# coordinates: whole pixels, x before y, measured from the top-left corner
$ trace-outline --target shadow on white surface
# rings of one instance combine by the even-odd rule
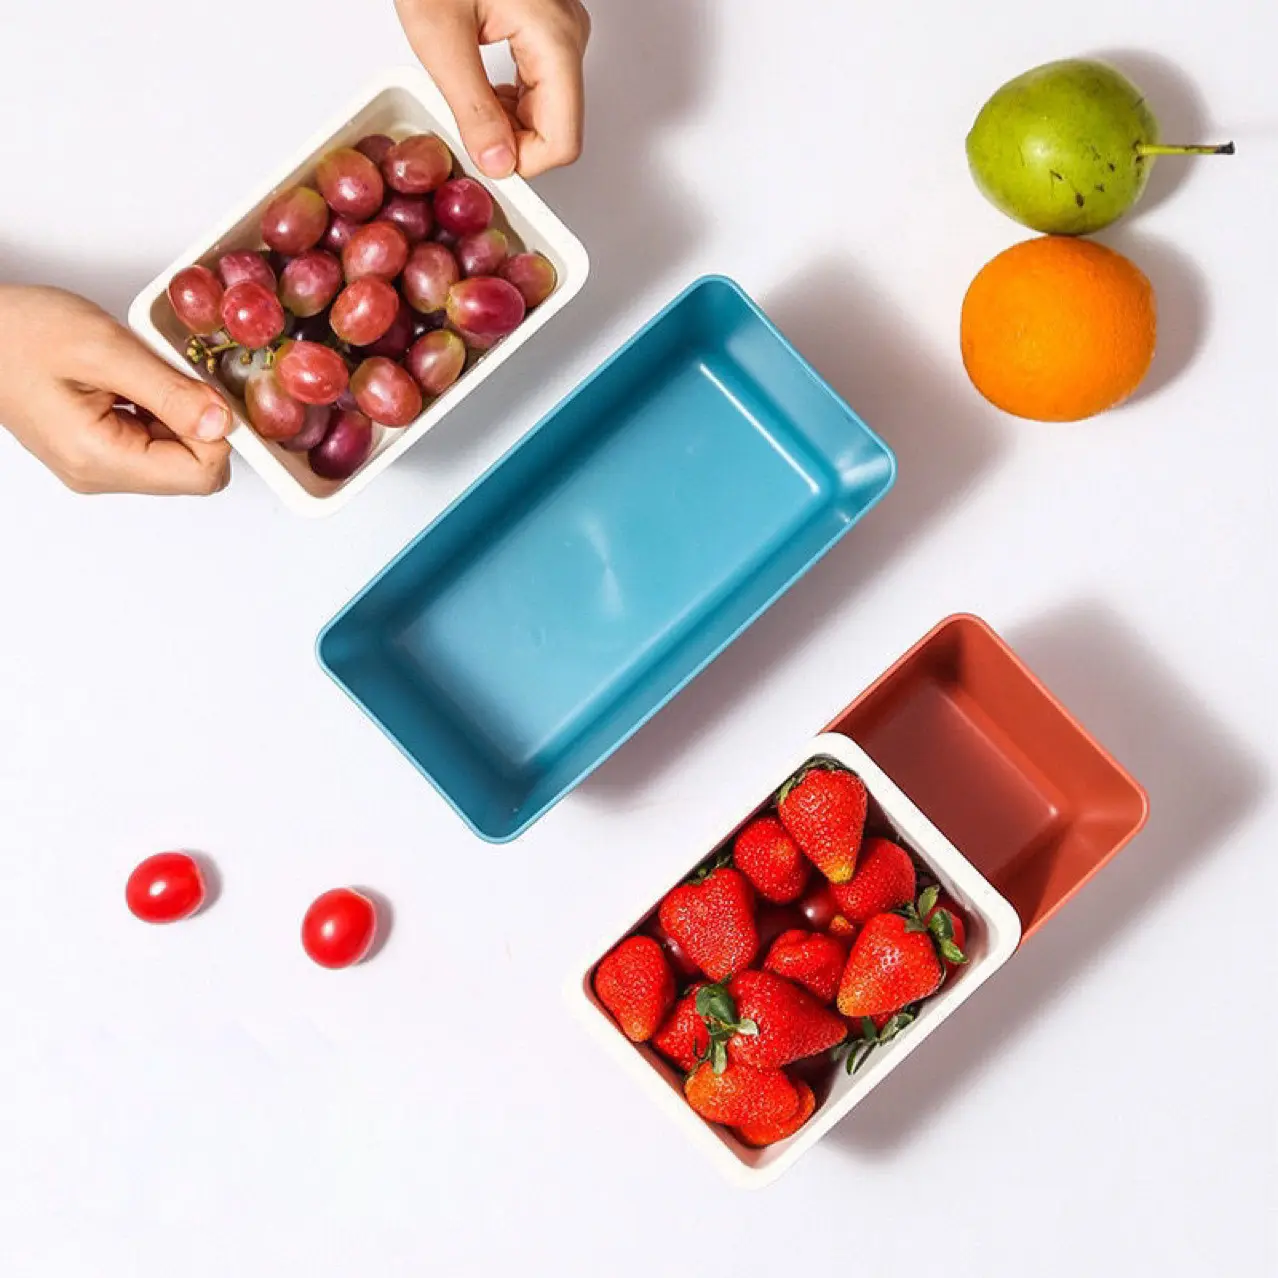
[[[129,305],[138,291],[155,273],[155,265],[143,262],[136,263],[55,253],[0,239],[0,277],[8,284],[25,286],[44,285],[59,287],[79,294],[94,302],[123,322]]]
[[[1003,443],[992,412],[965,381],[956,347],[949,357],[928,348],[890,301],[878,295],[841,257],[823,258],[763,300],[764,308],[791,341],[898,455],[897,483],[874,512],[666,707],[581,789],[583,798],[624,804],[689,753],[709,726],[761,671],[785,662],[844,600],[891,563],[894,556],[930,531],[995,462]]]
[[[212,857],[202,852],[190,852],[189,854],[198,866],[205,885],[205,899],[198,913],[206,913],[218,903],[223,893],[223,880],[219,867]]]
[[[356,885],[355,890],[369,899],[374,905],[376,920],[376,931],[373,944],[361,963],[366,963],[377,957],[390,941],[394,926],[394,911],[391,901],[381,892],[363,885]]]
[[[925,1139],[930,1115],[961,1096],[967,1080],[989,1066],[1018,1028],[1044,1013],[1081,970],[1099,962],[1134,917],[1154,906],[1197,859],[1207,856],[1248,816],[1268,788],[1269,778],[1249,746],[1233,738],[1213,715],[1111,610],[1102,605],[1082,601],[1010,631],[1007,638],[1020,657],[1149,792],[1150,818],[1144,832],[1013,956],[1007,967],[940,1032],[930,1050],[917,1053],[829,1137],[858,1156],[885,1156],[913,1139]]]
[[[626,307],[669,278],[668,294],[676,293],[675,272],[705,234],[706,216],[661,154],[661,133],[692,113],[714,60],[712,13],[708,0],[646,0],[613,6],[596,22],[587,59],[587,127],[584,154],[576,164],[536,179],[537,190],[582,242],[592,262],[584,292],[512,359],[507,369],[462,403],[398,463],[433,472],[467,459],[495,423],[527,416],[528,384],[598,339]]]
[[[1160,140],[1167,144],[1186,145],[1223,143],[1230,140],[1209,117],[1205,100],[1192,78],[1174,62],[1146,50],[1119,49],[1105,50],[1089,55],[1112,65],[1130,79],[1143,93],[1159,124]],[[1198,170],[1206,166],[1230,163],[1226,158],[1161,158],[1153,164],[1145,194],[1137,207],[1142,211],[1148,211],[1164,203]]]
[[[1147,275],[1153,286],[1156,298],[1158,324],[1157,343],[1154,361],[1146,378],[1129,402],[1134,405],[1154,396],[1174,382],[1194,364],[1206,341],[1210,320],[1210,293],[1207,282],[1197,264],[1178,248],[1167,242],[1135,231],[1121,222],[1112,230],[1099,237],[1112,248],[1126,256]]]

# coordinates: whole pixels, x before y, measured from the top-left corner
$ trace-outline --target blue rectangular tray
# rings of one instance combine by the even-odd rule
[[[695,282],[590,376],[405,549],[326,626],[316,644],[320,663],[485,841],[514,839],[587,776],[734,639],[885,495],[895,478],[895,456],[810,367],[734,282],[711,276]]]

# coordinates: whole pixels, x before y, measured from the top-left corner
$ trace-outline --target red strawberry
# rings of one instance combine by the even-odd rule
[[[756,1069],[746,1065],[729,1064],[721,1073],[716,1073],[709,1062],[699,1065],[684,1083],[685,1097],[694,1110],[709,1121],[731,1125],[781,1124],[801,1110],[802,1099],[796,1087],[781,1069]]]
[[[843,1041],[848,1029],[842,1018],[824,1007],[803,990],[771,972],[747,971],[739,974],[726,987],[735,1011],[735,1022],[729,1017],[722,1018],[728,1028],[736,1029],[727,1042],[728,1060],[761,1068],[778,1067],[824,1051]],[[712,1040],[715,1036],[716,1024],[708,1019]]]
[[[778,812],[781,822],[803,851],[832,883],[844,883],[852,878],[861,844],[868,808],[868,794],[860,778],[845,770],[816,765],[784,786],[778,799]]]
[[[800,1096],[800,1108],[792,1117],[782,1122],[767,1119],[741,1123],[737,1130],[744,1143],[756,1147],[765,1146],[785,1139],[797,1132],[813,1114],[816,1104],[812,1088],[805,1082],[795,1080],[794,1085]]]
[[[774,942],[764,961],[764,970],[785,978],[804,988],[822,1002],[828,1004],[835,999],[847,957],[847,950],[841,941],[826,934],[795,929],[785,932]]]
[[[949,917],[952,935],[950,939],[961,953],[966,953],[966,933],[963,918],[954,902],[942,894],[934,908],[927,916],[925,921],[930,924],[933,917],[938,911],[944,911]],[[962,964],[946,956],[945,963],[947,974],[951,973]]]
[[[626,939],[601,961],[595,973],[594,986],[600,1000],[616,1019],[627,1037],[636,1042],[646,1041],[658,1029],[674,1001],[675,993],[674,979],[661,948],[655,940],[646,936],[633,936]]]
[[[733,861],[763,898],[777,904],[791,903],[801,896],[811,868],[798,845],[775,816],[758,817],[739,833],[734,845]]]
[[[750,884],[738,870],[725,866],[712,869],[702,878],[673,889],[659,906],[659,923],[705,974],[715,981],[725,980],[748,966],[754,958],[759,945],[753,909],[753,894]]]
[[[841,981],[837,1003],[839,1011],[850,1018],[872,1017],[899,1010],[934,993],[944,979],[943,957],[959,963],[967,961],[952,941],[952,928],[947,911],[935,911],[939,889],[927,888],[917,904],[900,913],[877,914],[866,923],[855,940]]]
[[[914,864],[908,852],[885,838],[872,838],[864,841],[856,873],[848,883],[831,885],[831,891],[843,916],[853,925],[861,925],[874,915],[909,904],[915,899],[916,883]]]
[[[828,929],[829,935],[842,939],[849,944],[856,933],[856,926],[842,914],[837,914],[831,921]]]
[[[652,1038],[652,1046],[660,1053],[686,1073],[709,1055],[710,1039],[704,1020],[696,1011],[696,994],[706,985],[703,981],[691,987],[676,1004],[674,1009]]]

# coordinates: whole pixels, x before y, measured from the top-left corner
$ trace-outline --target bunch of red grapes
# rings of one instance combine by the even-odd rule
[[[264,249],[227,252],[211,267],[196,264],[180,270],[169,283],[168,296],[178,319],[193,336],[186,352],[244,401],[249,422],[260,436],[306,456],[315,475],[338,481],[353,474],[372,452],[375,426],[403,428],[418,418],[426,401],[447,391],[473,359],[519,327],[526,313],[549,297],[557,282],[554,267],[542,254],[523,251],[511,235],[494,225],[495,205],[485,186],[467,177],[454,177],[453,155],[435,134],[416,134],[397,141],[377,133],[324,155],[315,172],[315,188],[297,185],[273,197],[260,219]]]

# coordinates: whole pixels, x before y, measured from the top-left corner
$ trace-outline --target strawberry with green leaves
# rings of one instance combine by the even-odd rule
[[[848,954],[847,946],[835,936],[793,928],[778,936],[769,950],[763,964],[764,970],[794,982],[825,1004],[832,1003],[836,996]]]
[[[693,880],[674,889],[662,900],[658,913],[660,924],[704,974],[716,982],[725,981],[751,964],[759,947],[752,887],[740,871],[724,864],[716,864],[701,870]]]
[[[652,1047],[687,1074],[700,1062],[709,1058],[710,1040],[705,1021],[697,1011],[696,1002],[699,992],[706,987],[705,982],[699,982],[691,987],[678,1001],[674,1008],[652,1038]]]
[[[826,1008],[805,991],[772,973],[751,970],[740,973],[725,985],[708,985],[698,992],[694,1006],[703,1019],[709,1036],[709,1062],[720,1073],[728,1063],[740,1063],[763,1069],[776,1068],[827,1050],[845,1039],[848,1029],[844,1019]]]
[[[698,1066],[687,1078],[684,1085],[685,1097],[696,1112],[709,1121],[730,1126],[773,1129],[791,1119],[802,1110],[803,1099],[796,1086],[781,1069],[757,1069],[747,1065],[729,1064],[719,1073],[707,1062]]]
[[[860,1068],[875,1047],[889,1042],[917,1018],[918,1005],[914,1004],[895,1012],[871,1017],[863,1017],[853,1023],[846,1045],[846,1069],[850,1075]]]
[[[952,933],[951,940],[960,953],[966,953],[966,932],[963,917],[955,903],[949,898],[942,894],[932,912],[927,915],[925,920],[930,924],[932,917],[939,912],[948,914]],[[952,972],[962,964],[947,956],[945,960],[947,974]]]
[[[802,894],[810,873],[811,865],[795,841],[775,816],[767,815],[755,819],[739,832],[734,845],[733,862],[749,880],[761,897],[775,904],[787,904],[798,900]]]
[[[895,912],[879,914],[868,920],[856,937],[838,990],[837,1009],[845,1016],[855,1020],[893,1013],[936,992],[945,977],[945,961],[961,965],[967,959],[954,942],[952,920],[948,912],[935,910],[940,889],[933,887],[924,890],[917,903]]]
[[[868,795],[864,783],[855,774],[834,765],[815,764],[788,782],[778,796],[777,808],[780,821],[805,854],[832,883],[846,883],[854,876],[868,810]]]
[[[842,915],[852,924],[860,926],[874,916],[909,904],[915,900],[916,876],[913,860],[907,851],[889,840],[875,837],[864,840],[855,874],[848,883],[832,884],[830,889]]]
[[[661,946],[649,936],[632,936],[623,941],[600,962],[594,977],[595,992],[632,1042],[645,1042],[658,1030],[676,998],[674,979]]]

